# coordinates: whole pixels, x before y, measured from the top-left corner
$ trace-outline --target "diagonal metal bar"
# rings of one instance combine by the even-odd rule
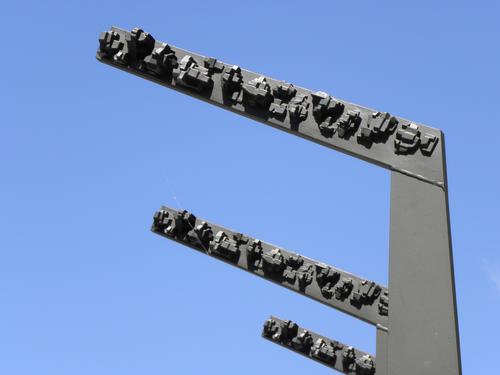
[[[368,354],[352,347],[339,342],[325,337],[301,327],[289,320],[284,320],[274,317],[270,317],[265,323],[263,328],[262,337],[316,361],[335,370],[345,374],[358,375],[374,375],[376,372],[376,359]]]
[[[441,131],[385,113],[376,111],[335,98],[323,92],[316,92],[265,76],[157,41],[149,34],[135,28],[130,32],[114,27],[109,31],[103,32],[99,39],[100,46],[96,56],[99,61],[186,94],[279,129],[378,165],[442,187],[445,182],[442,169],[442,157],[441,148],[436,146],[442,138]],[[314,60],[309,68],[315,69]]]
[[[162,207],[155,215],[152,227],[153,232],[188,246],[203,253],[224,261],[237,267],[344,312],[371,324],[387,326],[388,304],[388,290],[384,287],[339,269],[288,251],[270,244],[217,225],[198,219],[190,213],[166,207]]]

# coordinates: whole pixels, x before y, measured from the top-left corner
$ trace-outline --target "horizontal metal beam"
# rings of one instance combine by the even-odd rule
[[[275,317],[271,317],[265,323],[263,328],[262,337],[314,360],[333,369],[345,374],[360,375],[374,375],[376,372],[376,359],[368,354],[352,347],[317,334],[299,326],[295,323],[289,320],[282,320]]]
[[[266,279],[374,325],[380,324],[387,327],[387,320],[389,299],[387,289],[377,284],[336,268],[283,249],[220,226],[196,218],[193,214],[166,207],[162,207],[154,216],[152,231],[163,236],[188,246],[203,253],[224,261],[246,271]]]
[[[139,29],[134,29],[130,32],[115,27],[100,35],[97,59],[102,62],[210,103],[320,144],[381,166],[442,187],[445,183],[442,167],[442,148],[437,146],[443,134],[438,130],[383,112],[376,111],[335,98],[323,92],[315,92],[265,76],[157,41],[149,34]],[[306,69],[317,69],[317,59]]]

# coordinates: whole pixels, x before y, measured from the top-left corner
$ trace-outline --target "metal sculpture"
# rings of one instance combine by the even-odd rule
[[[335,98],[324,92],[315,92],[245,70],[235,65],[231,65],[157,41],[148,33],[136,28],[130,32],[114,27],[100,35],[97,59],[107,64],[287,132],[391,170],[389,288],[346,272],[197,218],[188,212],[163,207],[155,214],[152,231],[293,290],[376,326],[377,330],[377,349],[376,358],[361,351],[300,328],[294,322],[271,318],[265,322],[263,336],[345,374],[412,375],[461,375],[460,356],[448,206],[444,136],[441,131],[383,112],[375,111]]]

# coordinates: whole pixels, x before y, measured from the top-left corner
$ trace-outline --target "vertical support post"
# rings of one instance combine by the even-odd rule
[[[388,375],[461,375],[461,369],[453,265],[449,221],[448,198],[446,189],[393,171],[391,178],[390,254],[389,267],[389,297]],[[446,167],[443,159],[443,172]],[[442,148],[444,154],[444,144]]]
[[[387,359],[388,353],[388,329],[382,325],[378,324],[376,334],[376,352],[377,364],[376,375],[388,375],[388,370],[387,366],[388,358]]]

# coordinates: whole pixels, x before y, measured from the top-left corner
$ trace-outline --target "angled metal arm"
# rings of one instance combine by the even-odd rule
[[[441,131],[385,113],[379,112],[335,98],[323,92],[316,92],[265,76],[158,41],[140,29],[135,29],[130,32],[114,27],[109,31],[102,33],[99,40],[100,46],[96,56],[99,61],[186,94],[298,136],[392,170],[441,186],[445,183],[441,168],[441,150],[437,146],[441,137]]]
[[[175,241],[261,277],[374,325],[380,324],[387,325],[388,306],[389,302],[387,289],[371,281],[366,280],[337,268],[321,263],[284,249],[206,221],[196,218],[193,214],[166,207],[162,207],[154,216],[152,231]]]
[[[288,320],[284,320],[274,317],[270,317],[265,323],[263,328],[262,337],[316,361],[335,370],[345,374],[358,375],[372,375],[376,373],[376,359],[371,355],[347,345],[325,337],[301,327],[292,321]]]

